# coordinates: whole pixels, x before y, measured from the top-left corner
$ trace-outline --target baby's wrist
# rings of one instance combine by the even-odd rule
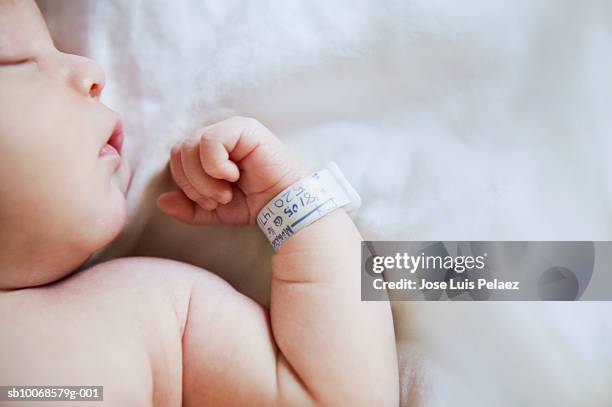
[[[267,203],[271,200],[282,191],[304,178],[313,172],[308,170],[307,170],[305,166],[296,166],[290,169],[273,187],[266,191],[265,197]]]
[[[259,205],[253,208],[252,209],[252,217],[251,224],[257,224],[257,214],[281,192],[310,174],[306,167],[297,166],[286,172],[274,185],[263,192],[258,193],[258,199]]]
[[[339,208],[344,208],[348,211],[356,209],[360,206],[360,199],[358,194],[348,182],[336,164],[331,162],[324,168],[305,176],[305,172],[291,178],[293,182],[282,183],[286,185],[264,205],[257,214],[257,224],[267,237],[274,249],[278,249],[301,230],[308,227],[326,217]]]

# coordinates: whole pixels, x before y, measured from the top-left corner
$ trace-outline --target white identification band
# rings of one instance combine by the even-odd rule
[[[259,212],[257,218],[257,224],[265,234],[275,250],[279,247],[290,237],[305,227],[339,207],[344,207],[347,212],[355,210],[361,205],[361,200],[358,194],[348,182],[338,167],[334,162],[330,162],[325,169],[316,172],[296,182],[278,194],[266,205]]]

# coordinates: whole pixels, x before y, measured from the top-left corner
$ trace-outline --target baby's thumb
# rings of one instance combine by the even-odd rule
[[[169,191],[161,194],[157,200],[157,206],[161,211],[167,215],[175,218],[178,220],[189,223],[193,223],[193,203],[187,198],[184,195],[181,191]]]
[[[205,210],[188,198],[181,190],[162,193],[157,200],[157,207],[165,214],[185,223],[202,225],[215,224],[219,224],[219,219],[217,216],[215,211]]]

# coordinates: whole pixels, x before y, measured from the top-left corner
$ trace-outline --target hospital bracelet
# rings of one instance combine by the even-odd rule
[[[348,182],[338,167],[334,162],[330,162],[325,169],[316,172],[296,182],[278,194],[266,205],[260,210],[257,216],[257,223],[276,251],[285,241],[300,230],[336,209],[342,207],[348,212],[356,210],[361,204],[361,200],[358,194]]]

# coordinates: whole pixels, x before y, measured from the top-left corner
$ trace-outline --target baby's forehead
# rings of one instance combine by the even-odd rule
[[[22,57],[27,56],[40,46],[41,43],[50,41],[46,25],[35,3],[30,0],[0,0],[0,58]]]

